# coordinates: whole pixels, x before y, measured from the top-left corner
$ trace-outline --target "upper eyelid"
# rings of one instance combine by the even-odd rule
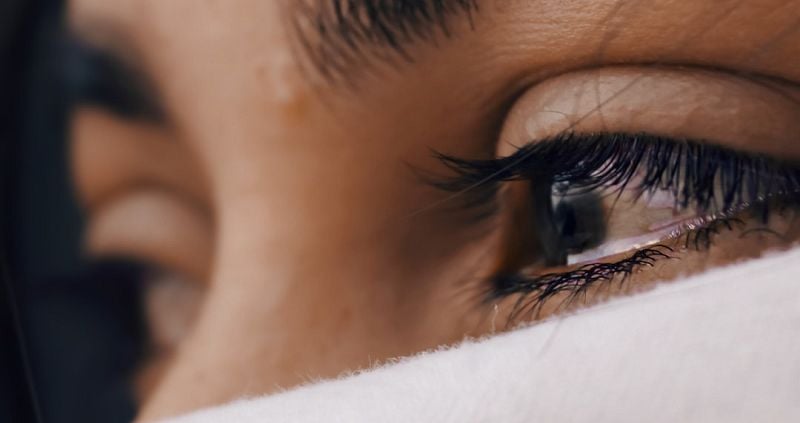
[[[167,119],[161,98],[152,79],[139,65],[134,58],[124,54],[118,49],[95,46],[70,32],[65,32],[58,43],[59,50],[55,64],[57,76],[69,105],[88,105],[101,107],[123,118],[147,121],[153,123],[162,123]]]
[[[749,182],[758,182],[758,186],[776,190],[769,193],[780,196],[800,194],[800,167],[795,163],[787,162],[761,154],[746,153],[702,141],[672,139],[668,137],[645,134],[607,134],[603,133],[585,134],[564,133],[558,136],[521,147],[513,154],[504,158],[471,160],[440,154],[436,156],[454,174],[431,181],[432,185],[446,192],[454,193],[452,198],[461,197],[467,209],[470,204],[481,203],[475,201],[475,197],[495,199],[501,182],[528,179],[537,172],[549,177],[564,176],[582,167],[592,169],[602,166],[605,160],[597,166],[575,166],[584,159],[598,161],[597,157],[583,157],[594,153],[584,148],[583,153],[565,146],[570,143],[574,147],[580,145],[597,149],[607,146],[618,149],[623,147],[608,144],[619,144],[619,138],[635,137],[644,142],[666,143],[674,146],[683,144],[690,148],[697,148],[701,159],[708,161],[713,156],[739,160],[739,165],[752,166],[762,166],[757,169],[737,168]],[[721,188],[710,186],[701,179],[697,179],[699,194],[707,194]],[[584,183],[583,187],[593,189],[600,186],[599,181],[575,181],[564,178],[570,182]],[[746,187],[729,187],[741,190],[734,192],[734,201],[739,201],[746,193]],[[635,164],[635,170],[650,163],[643,161]],[[675,197],[686,202],[694,201],[687,198]],[[663,189],[678,189],[678,186],[670,186]],[[610,186],[604,178],[602,186]],[[683,149],[686,154],[690,154],[690,150]],[[607,156],[611,160],[618,156]],[[643,154],[648,152],[639,147]],[[675,167],[679,168],[682,163],[677,163]],[[696,195],[691,191],[687,196]],[[770,178],[765,181],[759,177]],[[564,164],[565,159],[571,164]]]

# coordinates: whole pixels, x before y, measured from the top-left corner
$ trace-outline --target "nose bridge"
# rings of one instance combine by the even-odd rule
[[[385,272],[391,258],[380,245],[369,245],[370,230],[357,227],[357,223],[341,215],[336,206],[329,206],[330,213],[325,213],[326,200],[319,200],[319,195],[299,189],[285,194],[301,197],[289,200],[285,195],[255,195],[252,203],[240,198],[221,219],[215,257],[211,296],[225,298],[222,305],[232,303],[252,308],[252,317],[263,325],[276,326],[276,330],[307,334],[308,329],[318,334],[304,338],[306,342],[318,341],[330,334],[355,329],[347,336],[356,336],[365,331],[375,333],[379,327],[388,328],[406,296],[396,294],[397,284],[393,277],[402,275]]]
[[[283,29],[272,28],[265,36],[260,25],[247,42],[257,42],[270,49],[262,55],[242,55],[259,49],[235,47],[242,41],[226,42],[224,31],[237,25],[224,25],[218,34],[208,30],[186,40],[194,45],[173,47],[175,51],[191,50],[199,53],[190,67],[166,57],[167,99],[176,104],[181,135],[191,141],[209,173],[216,232],[210,288],[194,328],[147,406],[153,410],[183,410],[224,401],[248,393],[265,393],[302,383],[310,377],[335,377],[341,369],[366,367],[372,360],[408,352],[399,350],[402,305],[392,291],[399,276],[389,274],[392,238],[379,235],[383,220],[373,218],[393,210],[379,199],[365,194],[384,186],[388,176],[375,177],[362,163],[374,168],[377,154],[363,152],[363,145],[338,122],[303,78]],[[264,26],[277,25],[273,15]]]
[[[357,279],[350,272],[322,266],[319,259],[307,261],[296,257],[292,264],[264,266],[268,273],[241,272],[229,267],[218,273],[219,279],[209,294],[194,332],[186,344],[160,389],[166,401],[178,397],[202,403],[216,403],[250,392],[262,394],[306,382],[310,378],[335,377],[344,369],[364,368],[374,361],[409,353],[401,348],[406,334],[402,333],[402,306],[387,300],[389,294],[380,281],[362,274]],[[196,388],[198,397],[190,399],[186,392]],[[203,380],[205,388],[197,387],[197,379]]]
[[[225,162],[217,183],[217,239],[212,286],[192,343],[186,349],[185,362],[200,359],[237,369],[243,377],[224,379],[259,384],[256,392],[269,392],[277,386],[287,387],[302,382],[305,376],[335,376],[342,368],[358,368],[369,364],[369,359],[393,355],[400,310],[385,271],[389,257],[375,241],[375,234],[380,228],[364,219],[372,200],[347,196],[347,190],[358,190],[359,176],[344,174],[346,155],[320,158],[319,148],[325,143],[341,146],[340,150],[353,147],[320,129],[320,118],[297,105],[308,100],[284,92],[287,97],[278,99],[260,110],[264,115],[258,127],[236,129],[239,135],[227,145]],[[252,349],[247,352],[231,353],[231,347],[238,344]],[[241,386],[231,386],[230,391],[220,393],[221,398],[241,391]],[[281,76],[271,82],[280,87]]]
[[[362,256],[341,267],[336,266],[336,258],[323,249],[293,247],[289,250],[279,251],[253,241],[231,242],[220,246],[222,261],[216,271],[213,283],[193,332],[182,346],[173,366],[166,375],[149,404],[154,410],[195,408],[202,405],[219,403],[249,393],[263,394],[302,383],[310,378],[335,377],[343,369],[357,369],[370,365],[371,361],[408,353],[397,349],[403,336],[398,330],[402,307],[391,301],[388,287],[367,264],[360,266],[365,272],[355,277],[356,269],[369,258]],[[248,267],[252,262],[261,263],[260,268]]]

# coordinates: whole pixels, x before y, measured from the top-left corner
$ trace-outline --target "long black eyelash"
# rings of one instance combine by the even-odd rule
[[[684,249],[692,248],[696,250],[706,250],[710,248],[713,243],[714,237],[720,233],[723,229],[734,230],[734,228],[743,229],[746,227],[746,223],[742,220],[738,218],[729,218],[723,217],[714,220],[699,228],[688,232],[684,235],[682,245]],[[764,227],[759,229],[765,230]]]
[[[652,267],[657,260],[672,258],[673,249],[664,245],[657,245],[639,250],[626,259],[612,263],[594,263],[585,265],[571,271],[562,273],[551,273],[532,277],[516,274],[498,276],[493,279],[494,288],[489,299],[491,301],[501,299],[513,294],[521,294],[513,307],[508,320],[509,324],[515,322],[522,316],[537,318],[540,314],[543,305],[556,296],[562,294],[566,295],[559,307],[567,306],[586,294],[589,288],[603,282],[609,283],[618,280],[621,285],[635,270],[643,266]]]
[[[426,0],[389,2],[378,0],[332,0],[328,1],[304,0],[291,3],[292,7],[290,17],[292,26],[303,48],[314,66],[329,80],[348,79],[352,70],[348,69],[354,62],[364,62],[371,46],[388,47],[389,51],[406,60],[413,60],[406,50],[407,44],[417,40],[432,40],[439,34],[450,37],[449,17],[464,12],[472,23],[472,14],[479,9],[477,0]],[[390,60],[394,57],[383,54],[377,57],[383,60]]]
[[[598,190],[630,190],[636,198],[659,191],[667,191],[673,195],[676,209],[684,209],[691,206],[704,213],[724,213],[735,207],[745,205],[767,205],[769,199],[789,196],[800,193],[800,167],[762,155],[745,153],[704,142],[683,139],[679,140],[655,135],[614,133],[580,134],[569,133],[519,148],[513,155],[503,158],[487,160],[466,160],[438,153],[437,158],[456,175],[438,180],[432,184],[440,189],[461,194],[465,205],[474,204],[473,197],[487,198],[495,195],[501,182],[515,180],[535,180],[540,177],[553,183],[569,185],[570,192],[577,193]],[[630,185],[636,176],[638,182]]]
[[[800,194],[800,167],[762,155],[744,153],[707,143],[689,140],[679,140],[648,134],[575,134],[569,133],[520,148],[512,156],[490,160],[465,160],[442,154],[436,155],[456,176],[432,181],[433,185],[461,199],[461,205],[468,208],[480,206],[490,210],[497,209],[491,200],[496,200],[502,181],[527,180],[533,183],[563,184],[573,195],[598,190],[620,193],[625,190],[633,193],[635,199],[660,191],[672,193],[676,209],[695,207],[698,212],[714,216],[712,221],[684,235],[684,248],[704,249],[710,246],[715,235],[724,228],[742,227],[743,221],[728,216],[746,208],[759,215],[766,221],[770,204],[779,200],[781,206],[797,205]],[[617,280],[622,284],[637,267],[653,265],[656,260],[671,257],[672,250],[665,246],[655,246],[637,251],[628,258],[615,263],[591,263],[569,272],[530,276],[519,274],[495,275],[488,300],[496,300],[514,294],[520,294],[509,318],[509,323],[526,313],[536,318],[545,302],[560,294],[565,294],[564,304],[569,304],[599,283]]]
[[[568,272],[546,274],[534,276],[527,276],[520,273],[496,276],[492,278],[492,287],[486,299],[487,302],[499,300],[514,294],[521,294],[510,312],[506,325],[512,325],[523,317],[534,318],[540,317],[543,305],[559,294],[565,294],[561,303],[556,306],[560,309],[568,307],[586,295],[589,289],[603,283],[617,282],[621,287],[634,272],[642,267],[652,267],[658,260],[678,258],[675,249],[663,244],[658,244],[637,251],[629,257],[617,262],[607,263],[590,263]],[[707,250],[713,243],[714,238],[724,230],[744,230],[746,223],[738,218],[718,218],[673,239],[675,246],[684,250],[693,249],[699,251]],[[766,227],[757,227],[743,232],[743,236],[748,233],[763,232],[782,238],[782,235]]]

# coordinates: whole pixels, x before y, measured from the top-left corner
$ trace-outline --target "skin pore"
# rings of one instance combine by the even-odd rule
[[[524,224],[505,206],[492,219],[478,220],[449,201],[453,195],[422,182],[416,169],[443,174],[446,170],[431,151],[467,158],[510,156],[517,147],[572,129],[584,132],[652,132],[671,137],[701,139],[742,151],[800,159],[800,104],[800,1],[590,0],[487,0],[468,12],[456,8],[446,16],[447,32],[433,27],[425,37],[408,37],[399,52],[385,45],[357,43],[358,51],[322,70],[326,40],[304,23],[316,16],[294,1],[70,0],[68,18],[70,29],[89,45],[110,51],[149,80],[164,116],[158,119],[130,118],[93,104],[76,106],[72,122],[73,169],[78,190],[88,216],[87,249],[96,256],[121,255],[150,263],[159,270],[149,290],[190,300],[160,306],[157,293],[148,312],[155,336],[153,356],[138,379],[142,400],[141,420],[166,417],[248,395],[262,394],[474,336],[489,334],[513,310],[514,297],[491,304],[481,301],[487,280],[508,248],[507,228]],[[638,285],[752,257],[783,244],[765,236],[743,237],[730,233],[707,251],[686,251],[680,264],[671,260],[635,275],[628,283]],[[797,232],[791,216],[777,223],[791,239]],[[306,2],[312,11],[322,2]]]

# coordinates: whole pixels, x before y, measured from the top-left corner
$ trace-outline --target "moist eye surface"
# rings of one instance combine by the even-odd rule
[[[538,309],[545,300],[559,295],[574,298],[598,283],[625,280],[632,274],[654,266],[661,260],[683,258],[689,250],[709,249],[722,232],[738,232],[742,238],[741,243],[757,245],[742,237],[756,232],[769,233],[784,241],[794,241],[794,212],[800,202],[800,168],[794,163],[781,161],[765,155],[743,153],[701,141],[672,139],[653,134],[567,134],[527,145],[504,159],[472,161],[443,156],[444,163],[458,175],[439,186],[463,191],[470,196],[470,187],[492,191],[496,199],[502,196],[503,183],[527,183],[535,231],[531,234],[512,234],[508,236],[535,238],[526,242],[513,242],[514,247],[528,246],[536,251],[528,263],[515,269],[504,268],[493,278],[491,298],[499,298],[520,293],[530,298]]]

